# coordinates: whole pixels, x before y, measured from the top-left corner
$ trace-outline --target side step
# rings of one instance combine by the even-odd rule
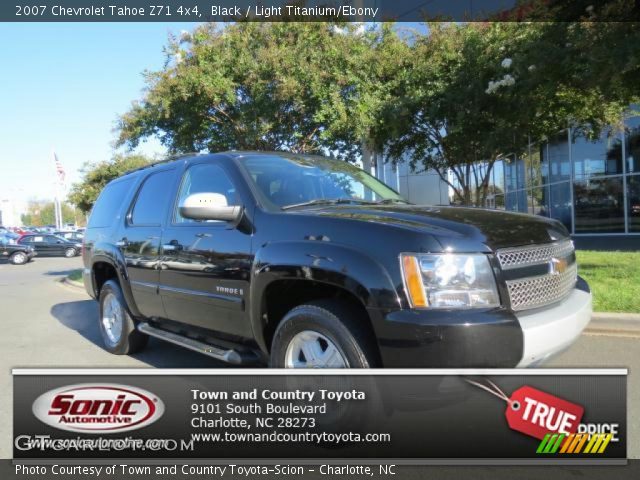
[[[207,344],[194,339],[171,332],[157,328],[145,322],[142,322],[137,324],[137,330],[145,334],[180,346],[228,363],[238,365],[250,363],[253,364],[257,363],[257,356],[251,352],[245,353],[230,349],[226,349]]]

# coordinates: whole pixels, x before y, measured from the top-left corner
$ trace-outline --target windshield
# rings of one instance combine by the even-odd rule
[[[352,203],[407,203],[398,193],[362,170],[346,162],[316,157],[310,158],[302,157],[252,156],[239,159],[263,198],[272,205],[281,208],[293,208],[313,204]]]

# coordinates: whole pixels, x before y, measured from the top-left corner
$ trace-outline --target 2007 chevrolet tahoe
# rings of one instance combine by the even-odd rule
[[[585,281],[578,277],[574,248],[566,228],[556,220],[535,216],[479,209],[413,205],[378,180],[351,164],[320,157],[258,152],[233,152],[185,157],[133,171],[107,184],[91,213],[83,251],[85,289],[100,303],[99,327],[107,349],[114,354],[127,354],[142,349],[150,335],[231,363],[296,368],[347,367],[506,367],[534,365],[573,343],[591,317],[591,294]]]

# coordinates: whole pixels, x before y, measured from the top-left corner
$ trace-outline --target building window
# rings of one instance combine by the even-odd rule
[[[615,175],[623,173],[622,160],[622,144],[620,136],[614,133],[608,132],[604,132],[599,139],[593,141],[581,136],[574,138],[572,145],[572,155],[574,166],[574,176],[576,181],[584,181],[590,177]]]
[[[629,232],[636,233],[640,233],[640,175],[632,175],[627,178],[628,219]]]
[[[625,150],[626,160],[626,168],[628,173],[640,173],[640,116],[634,116],[626,121],[626,146]]]
[[[549,185],[550,193],[550,216],[562,222],[570,233],[572,229],[572,211],[571,186],[570,182],[561,182],[553,184]]]
[[[576,179],[574,186],[575,226],[575,233],[625,233],[623,194],[623,178],[619,177],[599,178]]]
[[[543,177],[544,183],[551,183],[570,180],[571,173],[570,164],[568,138],[565,130],[552,137],[547,144],[545,149],[542,149]]]

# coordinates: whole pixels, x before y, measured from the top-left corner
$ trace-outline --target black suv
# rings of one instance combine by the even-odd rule
[[[33,247],[12,243],[5,237],[0,234],[0,259],[6,259],[11,263],[15,265],[22,265],[28,263],[37,254],[33,248]]]
[[[227,153],[186,157],[133,171],[109,183],[98,198],[85,233],[84,280],[88,293],[100,302],[100,330],[108,351],[122,355],[140,350],[150,335],[234,364],[268,363],[276,367],[507,367],[532,365],[571,345],[591,318],[591,295],[587,284],[578,277],[574,248],[565,227],[557,221],[537,216],[469,208],[413,206],[388,186],[353,165],[325,158],[274,153]]]

